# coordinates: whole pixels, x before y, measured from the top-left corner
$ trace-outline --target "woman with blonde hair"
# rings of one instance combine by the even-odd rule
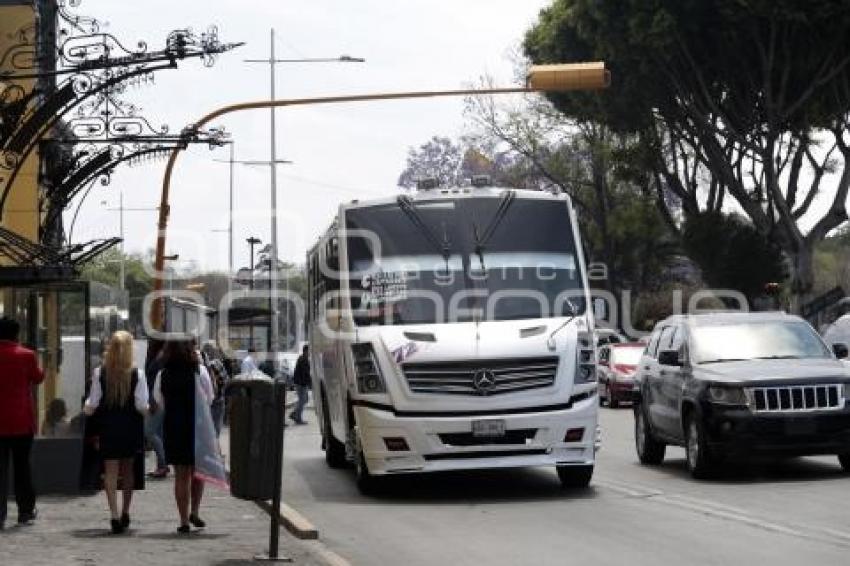
[[[133,338],[127,331],[117,331],[111,337],[104,356],[103,365],[95,370],[89,395],[84,408],[86,415],[97,415],[100,453],[104,461],[104,486],[111,516],[111,533],[122,534],[130,525],[130,507],[134,485],[133,463],[135,458],[144,448],[144,415],[148,409],[148,390],[145,378],[133,364]],[[122,479],[122,512],[118,514],[117,491],[119,474]]]

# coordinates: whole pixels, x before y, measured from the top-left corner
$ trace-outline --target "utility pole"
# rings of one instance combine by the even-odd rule
[[[277,268],[278,262],[277,204],[277,173],[276,124],[276,108],[272,107],[270,111],[271,141],[270,148],[271,186],[271,252],[269,277],[271,306],[270,313],[270,349],[273,355],[278,349],[278,298],[277,294],[278,272]],[[270,100],[276,100],[276,83],[275,32],[272,27],[270,35],[270,69],[271,73]],[[276,361],[274,354],[271,360]]]
[[[235,142],[231,141],[230,146],[229,169],[229,203],[228,226],[229,248],[229,266],[228,289],[232,292],[233,278],[235,274],[234,269],[234,253],[233,230],[234,194],[234,176]]]
[[[277,158],[276,121],[276,109],[273,105],[270,109],[271,148],[269,164],[271,168],[271,207],[270,270],[269,274],[271,323],[270,342],[270,351],[275,352],[279,349],[278,322],[278,267],[279,257],[277,219],[277,172],[276,165],[281,162]],[[247,59],[246,63],[264,63],[270,65],[270,101],[276,101],[276,65],[286,63],[364,63],[365,59],[346,55],[330,58],[311,58],[277,59],[275,47],[275,31],[272,27],[270,34],[270,56],[268,60],[258,59]],[[287,298],[284,316],[285,339],[284,348],[288,345],[290,321],[289,320],[290,304],[288,296],[289,290],[289,275],[285,274],[284,281]]]

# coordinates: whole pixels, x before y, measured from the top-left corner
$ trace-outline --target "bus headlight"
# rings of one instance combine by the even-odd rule
[[[377,394],[386,393],[386,386],[382,377],[377,363],[372,345],[368,343],[354,344],[351,346],[353,354],[358,391],[363,394]]]
[[[595,382],[597,378],[596,367],[596,358],[593,338],[589,333],[579,332],[577,344],[577,362],[574,383],[578,385],[586,384]]]

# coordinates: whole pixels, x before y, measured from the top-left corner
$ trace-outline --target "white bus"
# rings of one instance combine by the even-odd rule
[[[541,466],[555,466],[564,487],[584,487],[590,482],[598,446],[595,354],[587,279],[575,214],[567,195],[486,187],[430,189],[379,200],[343,204],[330,228],[308,254],[308,331],[314,392],[327,462],[332,468],[354,464],[360,489],[369,490],[385,475],[456,470]]]

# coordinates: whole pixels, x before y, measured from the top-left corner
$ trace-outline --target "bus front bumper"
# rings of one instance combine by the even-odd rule
[[[370,473],[377,475],[442,471],[568,465],[593,465],[598,447],[597,412],[597,397],[593,395],[571,404],[569,408],[517,414],[489,414],[485,416],[454,415],[426,416],[397,415],[392,410],[367,406],[355,406],[354,409],[365,457]]]

